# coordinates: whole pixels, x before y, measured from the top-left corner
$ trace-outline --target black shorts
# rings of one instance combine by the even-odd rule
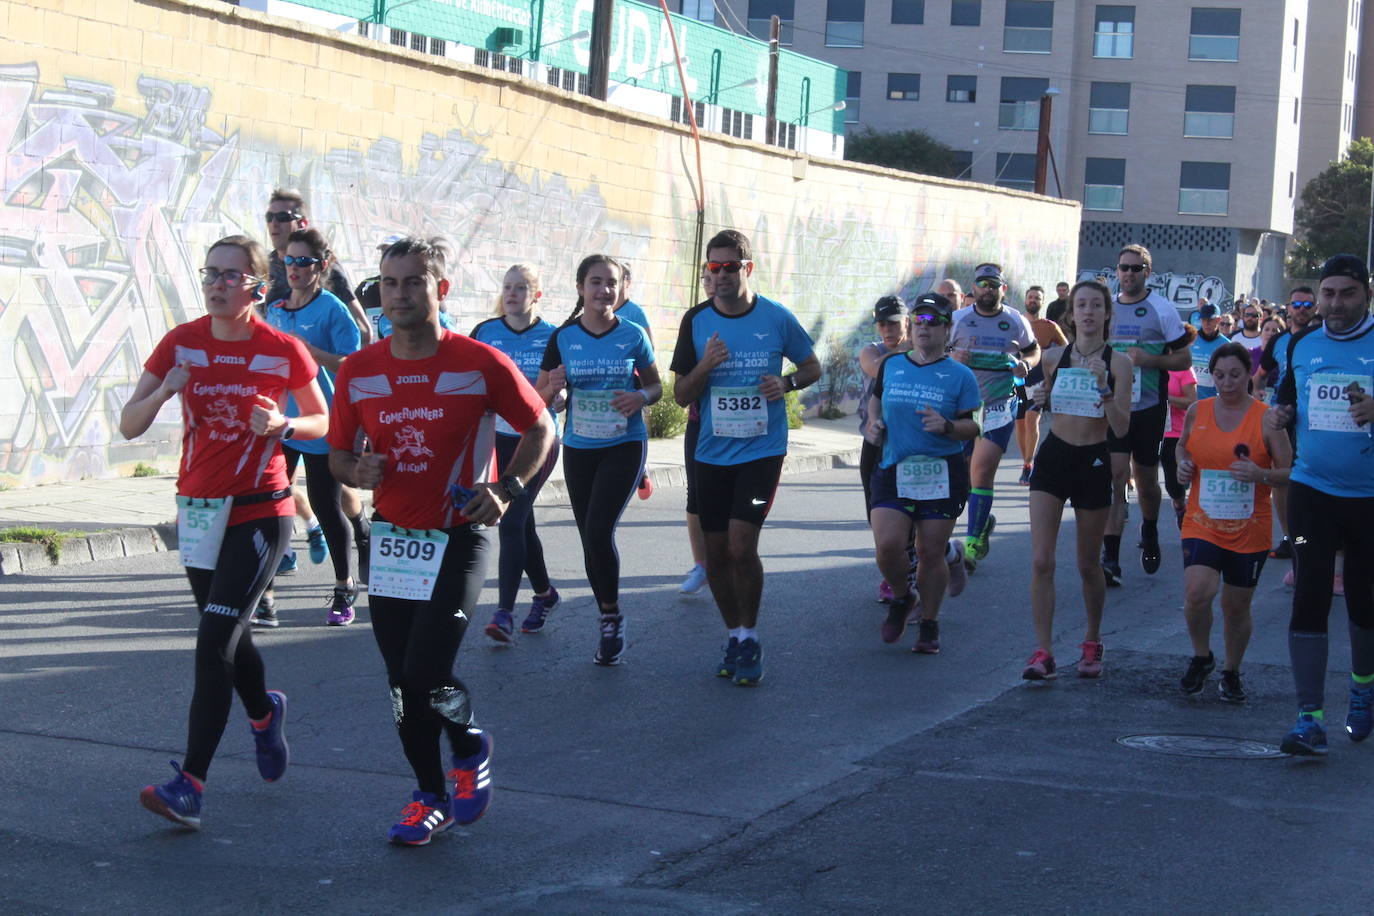
[[[1196,564],[1218,570],[1225,585],[1242,588],[1254,588],[1257,584],[1268,554],[1265,550],[1253,553],[1237,553],[1200,538],[1185,538],[1181,541],[1185,569]]]
[[[1035,455],[1029,489],[1042,491],[1072,504],[1075,510],[1092,510],[1108,508],[1112,501],[1111,455],[1106,442],[1080,446],[1070,445],[1050,432]]]
[[[761,527],[769,512],[779,483],[785,455],[762,458],[736,465],[715,465],[699,461],[695,462],[696,476],[695,483],[697,508],[702,530],[706,532],[726,532],[732,520],[739,520]]]
[[[896,509],[905,513],[914,521],[945,519],[956,519],[963,513],[970,491],[969,465],[960,454],[944,457],[948,468],[950,496],[946,498],[933,500],[919,500],[900,497],[897,491],[896,466],[885,468],[879,467],[874,470],[871,480],[872,507]]]
[[[1129,453],[1136,464],[1147,467],[1158,466],[1160,445],[1166,429],[1167,405],[1161,403],[1153,406],[1132,412],[1128,431],[1125,437],[1118,438],[1108,429],[1108,445],[1111,453]]]

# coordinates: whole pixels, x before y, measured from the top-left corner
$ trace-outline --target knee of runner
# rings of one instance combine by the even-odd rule
[[[472,715],[469,694],[463,687],[447,685],[430,689],[428,693],[428,701],[430,706],[441,718],[459,725],[467,726],[472,724]]]
[[[1055,558],[1052,556],[1046,557],[1034,556],[1032,560],[1032,573],[1035,577],[1049,580],[1053,580],[1056,566]],[[1082,571],[1082,567],[1080,563],[1080,572]]]

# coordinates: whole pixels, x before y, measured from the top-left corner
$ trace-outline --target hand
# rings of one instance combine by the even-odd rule
[[[1291,406],[1274,406],[1265,411],[1265,422],[1269,429],[1276,431],[1284,430],[1292,423],[1295,416],[1295,408]]]
[[[1140,367],[1145,366],[1147,358],[1151,355],[1139,347],[1132,346],[1126,349],[1125,353],[1130,360],[1133,367]]]
[[[617,392],[615,397],[610,402],[611,407],[624,416],[628,418],[643,409],[647,403],[645,398],[639,390]]]
[[[375,489],[380,483],[384,475],[386,460],[386,456],[373,453],[368,443],[358,458],[354,475],[358,487],[366,489]]]
[[[1357,425],[1364,426],[1374,420],[1374,398],[1370,398],[1368,394],[1363,391],[1358,384],[1352,383],[1347,389],[1347,397],[1349,401],[1348,412]]]
[[[1239,458],[1228,467],[1232,478],[1238,481],[1256,483],[1263,482],[1264,470],[1249,458]]]
[[[183,390],[190,378],[190,366],[188,361],[180,360],[172,368],[163,380],[160,386],[163,390],[167,399]]]
[[[252,409],[249,424],[251,431],[258,436],[275,436],[285,429],[288,421],[278,408],[277,404],[273,399],[261,394],[255,396],[256,403]]]
[[[1027,387],[1027,393],[1036,407],[1044,410],[1047,406],[1049,402],[1049,391],[1046,383],[1041,382]]]
[[[707,344],[701,360],[709,369],[713,369],[730,359],[730,351],[723,341],[719,337],[718,333],[713,333]]]
[[[1176,476],[1180,484],[1187,486],[1191,483],[1196,471],[1196,466],[1194,461],[1190,458],[1183,457],[1178,459]]]
[[[926,405],[916,412],[921,418],[922,425],[925,432],[940,435],[945,435],[947,419],[930,405]]]
[[[566,406],[566,398],[563,392],[559,391],[550,403],[550,409],[556,413],[563,411]]]
[[[776,401],[784,397],[785,391],[781,377],[776,375],[762,375],[760,379],[759,389],[761,394],[769,401]]]
[[[1098,390],[1109,387],[1109,372],[1107,363],[1097,355],[1083,363],[1083,367],[1092,373],[1095,379]]]
[[[508,495],[503,489],[492,483],[482,483],[475,486],[475,495],[459,509],[460,513],[471,522],[491,527],[497,524],[509,505]]]
[[[866,438],[874,444],[882,444],[882,440],[886,430],[886,424],[882,419],[874,417],[869,419]]]
[[[956,349],[950,352],[951,358],[958,362],[967,365],[971,363],[972,359],[972,351],[965,349]]]
[[[547,380],[550,387],[559,392],[566,388],[567,384],[566,368],[561,364],[550,371]]]

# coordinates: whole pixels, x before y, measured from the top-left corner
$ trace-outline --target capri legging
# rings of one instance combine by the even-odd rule
[[[185,567],[200,616],[195,651],[195,681],[190,711],[185,770],[203,781],[227,723],[234,693],[238,694],[250,718],[266,718],[272,708],[266,694],[264,664],[251,638],[249,618],[274,573],[291,536],[293,518],[288,516],[255,520],[227,527],[215,570]]]
[[[1163,471],[1164,483],[1168,495],[1172,500],[1184,499],[1187,495],[1187,488],[1177,480],[1177,469],[1176,450],[1181,437],[1165,437],[1161,442],[1159,455],[1160,465]]]
[[[1345,598],[1351,624],[1364,629],[1374,628],[1374,526],[1374,498],[1337,497],[1297,482],[1292,482],[1288,499],[1289,532],[1293,542],[1295,583],[1290,631],[1326,634],[1333,591],[1336,552],[1345,550],[1344,577]]]
[[[871,482],[873,473],[882,455],[882,446],[873,444],[865,438],[862,442],[859,460],[859,469],[864,497],[866,517],[871,517],[872,500],[871,491]]]
[[[548,591],[550,584],[541,541],[536,530],[534,502],[558,460],[559,446],[556,440],[544,464],[527,485],[523,494],[509,505],[499,524],[500,546],[498,608],[513,610],[523,575],[528,575],[531,588],[537,595]],[[504,475],[519,442],[519,436],[496,435],[496,448],[498,475]]]
[[[647,443],[635,441],[597,449],[564,447],[564,473],[575,518],[581,537],[586,573],[593,592],[601,607],[610,609],[617,606],[620,562],[614,536],[616,525],[637,488],[645,463]]]
[[[288,446],[283,447],[288,479],[293,479],[298,464],[303,458],[307,476],[306,489],[311,508],[320,524],[329,549],[336,580],[343,581],[352,577],[355,563],[353,547],[352,528],[341,506],[342,486],[329,470],[328,455],[303,452]]]

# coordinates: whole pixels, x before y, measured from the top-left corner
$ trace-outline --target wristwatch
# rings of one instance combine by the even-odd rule
[[[525,491],[525,487],[516,475],[506,475],[498,481],[499,485],[506,491],[511,501],[518,499],[522,496]]]
[[[288,422],[283,431],[280,438],[284,440],[292,439],[295,434],[295,429],[294,425]]]

